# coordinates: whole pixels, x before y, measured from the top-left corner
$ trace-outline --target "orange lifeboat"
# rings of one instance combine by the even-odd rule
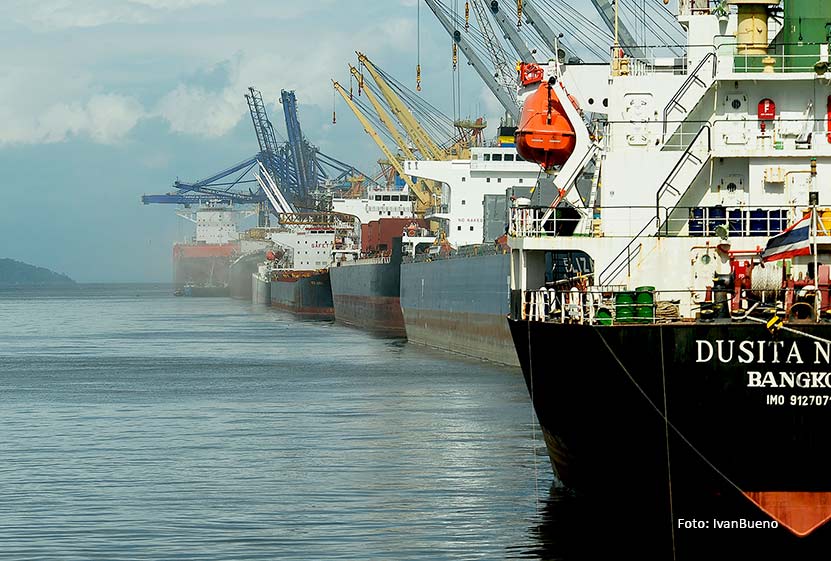
[[[549,83],[543,82],[533,94],[528,97],[523,106],[519,126],[516,132],[516,147],[518,152],[524,159],[538,163],[546,170],[565,163],[574,150],[576,142],[575,130],[566,116],[561,102]]]

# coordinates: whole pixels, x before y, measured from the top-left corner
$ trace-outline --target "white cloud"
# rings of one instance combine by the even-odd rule
[[[13,128],[11,137],[0,136],[0,142],[15,143],[41,143],[60,142],[75,136],[86,136],[97,143],[110,144],[117,142],[124,138],[144,114],[141,104],[133,98],[114,94],[100,94],[92,97],[85,103],[58,103],[49,107],[34,121]]]
[[[40,0],[36,2],[29,0],[13,0],[0,9],[0,14],[16,22],[38,30],[55,30],[73,28],[86,28],[118,23],[143,24],[157,21],[166,13],[206,5],[222,4],[226,0]]]
[[[167,95],[159,103],[156,114],[163,118],[169,123],[171,131],[208,137],[219,137],[231,130],[242,118],[246,109],[246,104],[241,92],[235,88],[226,88],[218,92],[211,92],[204,89],[181,84]]]

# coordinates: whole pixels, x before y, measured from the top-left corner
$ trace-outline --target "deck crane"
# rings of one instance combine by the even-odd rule
[[[562,50],[563,59],[567,60],[570,58],[568,50],[559,40],[560,34],[554,32],[547,22],[539,12],[534,1],[530,0],[524,0],[523,8],[527,22],[536,30],[550,51],[559,57]]]
[[[415,160],[419,159],[396,127],[392,117],[385,109],[371,88],[364,87],[363,92],[367,97],[377,114],[379,119],[390,134],[406,160]],[[441,196],[441,188],[431,181],[427,182],[421,178],[415,183],[420,186],[431,195]],[[360,80],[360,74],[357,68],[349,64],[351,74],[356,78]]]
[[[372,105],[382,123],[388,131],[406,159],[413,160],[419,159],[412,150],[407,140],[403,137],[393,121],[393,117],[388,113],[371,89],[364,86],[362,90]],[[360,81],[362,78],[358,69],[350,64],[349,67],[351,74]]]
[[[358,58],[361,65],[367,69],[380,90],[387,103],[401,125],[407,133],[413,143],[419,151],[423,159],[446,160],[446,152],[434,142],[417,121],[407,106],[388,84],[373,63],[364,54],[357,52]]]
[[[400,160],[384,142],[374,127],[351,98],[349,94],[337,81],[333,80],[333,86],[347,104],[363,126],[365,131],[373,140],[387,159],[390,164],[416,197],[416,214],[422,217],[426,210],[434,206],[433,194],[420,182],[416,184],[406,172]]]
[[[620,47],[630,56],[637,59],[642,59],[646,57],[643,49],[637,46],[637,42],[632,34],[622,20],[616,16],[614,2],[619,0],[591,0],[592,4],[601,17],[608,28],[612,32]],[[617,28],[617,33],[614,32]]]
[[[477,73],[506,111],[516,122],[519,118],[520,110],[517,103],[516,90],[510,90],[495,78],[493,74],[478,55],[468,41],[445,14],[435,0],[425,0],[425,1],[441,24],[450,35],[465,55],[469,63],[473,66]]]
[[[515,65],[509,61],[501,43],[495,33],[488,17],[485,9],[480,0],[471,0],[469,4],[473,7],[473,11],[481,32],[494,69],[493,76],[500,84],[503,89],[508,92],[515,92],[517,88],[517,83]]]
[[[509,21],[504,11],[500,9],[498,0],[490,0],[489,5],[491,13],[508,41],[514,49],[522,62],[531,63],[535,62],[535,57],[531,50],[520,36],[517,30],[515,20]],[[472,3],[479,3],[483,0],[471,0]]]

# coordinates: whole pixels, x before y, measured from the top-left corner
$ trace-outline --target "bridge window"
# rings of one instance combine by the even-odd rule
[[[501,157],[504,155],[495,153],[492,157],[492,161],[502,161],[503,158]]]
[[[514,155],[512,154],[505,154],[504,157],[504,161],[514,161]]]
[[[485,153],[483,156],[483,160],[486,161],[490,161],[490,156],[492,156],[488,153]]]

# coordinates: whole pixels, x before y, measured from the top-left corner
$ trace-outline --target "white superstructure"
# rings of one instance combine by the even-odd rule
[[[214,244],[224,244],[237,241],[239,237],[238,224],[240,216],[239,212],[229,207],[219,206],[202,206],[194,212],[177,212],[179,216],[195,224],[196,228],[195,234],[190,241],[197,243]]]
[[[409,196],[406,190],[388,189],[369,189],[365,198],[333,198],[332,202],[333,212],[343,213],[356,216],[362,224],[383,218],[413,218],[413,198]]]
[[[593,159],[599,167],[589,196],[583,199],[565,196],[573,216],[566,225],[549,209],[520,205],[511,212],[513,290],[530,293],[552,284],[551,261],[561,257],[574,269],[573,255],[580,252],[591,284],[598,286],[656,286],[666,301],[677,301],[680,316],[693,317],[709,297],[717,274],[738,277],[740,271],[754,271],[753,278],[770,277],[763,284],[777,289],[789,282],[816,279],[813,269],[816,256],[795,257],[784,274],[780,262],[764,273],[758,256],[770,238],[800,219],[813,205],[821,228],[831,203],[831,194],[823,188],[831,179],[831,81],[828,74],[829,44],[799,44],[809,55],[790,55],[787,46],[743,43],[736,11],[718,14],[681,2],[679,20],[689,33],[685,58],[615,56],[608,77],[608,121],[571,123],[600,133]],[[558,86],[569,86],[554,62],[545,70]],[[822,248],[828,239],[821,230],[813,246]],[[564,167],[583,156],[576,152]]]
[[[442,182],[441,203],[426,214],[425,218],[441,221],[448,240],[454,246],[470,245],[483,243],[483,228],[485,195],[495,195],[506,196],[510,189],[518,188],[525,192],[535,185],[541,174],[540,167],[533,163],[523,161],[513,147],[472,147],[471,158],[445,161],[405,161],[405,169],[410,176]]]

